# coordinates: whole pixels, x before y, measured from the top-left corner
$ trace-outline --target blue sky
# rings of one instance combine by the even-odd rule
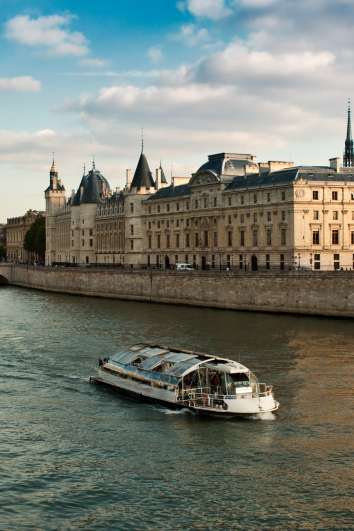
[[[354,2],[350,0],[126,0],[36,0],[0,0],[0,97],[1,111],[0,134],[0,221],[31,208],[43,209],[43,191],[47,184],[51,155],[54,150],[60,174],[68,192],[78,186],[84,162],[89,165],[94,154],[98,166],[114,187],[123,185],[126,167],[134,169],[138,158],[141,128],[144,128],[146,151],[152,170],[162,161],[167,174],[188,175],[199,167],[210,153],[222,151],[249,152],[264,160],[280,159],[303,163],[325,164],[330,156],[341,155],[344,141],[346,102],[349,96],[354,97]]]

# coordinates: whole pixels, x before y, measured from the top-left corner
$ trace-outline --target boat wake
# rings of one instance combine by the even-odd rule
[[[276,420],[276,416],[274,413],[270,412],[266,412],[259,414],[255,415],[251,415],[249,418],[252,420],[263,421],[274,421]]]
[[[187,408],[179,409],[174,409],[160,408],[156,408],[156,410],[167,415],[183,415],[187,414],[191,415],[195,415],[195,413],[191,411],[191,410]]]

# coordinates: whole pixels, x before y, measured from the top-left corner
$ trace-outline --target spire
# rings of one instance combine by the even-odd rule
[[[159,168],[161,171],[161,184],[167,184],[167,180],[163,169],[162,166],[161,160],[160,159],[160,164]]]
[[[136,170],[131,185],[131,189],[136,187],[139,191],[142,188],[150,189],[156,187],[148,164],[145,154],[142,152],[140,156]]]
[[[95,170],[96,168],[95,167],[95,157],[93,154],[92,163],[92,170],[96,171]]]
[[[343,159],[343,163],[344,167],[354,167],[354,149],[352,136],[351,119],[351,101],[349,97],[348,101],[347,120],[347,133],[345,143],[345,147]]]
[[[55,154],[53,151],[52,166],[51,164],[50,174],[53,175],[51,174],[56,174],[56,176],[58,172],[57,171],[55,161]]]

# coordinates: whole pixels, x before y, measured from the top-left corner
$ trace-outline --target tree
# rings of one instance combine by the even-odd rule
[[[24,248],[29,254],[31,262],[32,261],[36,260],[44,263],[45,257],[45,246],[46,242],[45,227],[45,218],[42,216],[38,216],[32,224],[26,234],[24,240]]]
[[[4,260],[6,257],[6,249],[4,245],[2,244],[0,244],[0,261]]]

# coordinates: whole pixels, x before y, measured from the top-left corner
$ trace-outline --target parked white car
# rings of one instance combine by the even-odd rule
[[[187,263],[177,263],[176,266],[176,270],[179,271],[194,271],[194,270],[193,266]]]

